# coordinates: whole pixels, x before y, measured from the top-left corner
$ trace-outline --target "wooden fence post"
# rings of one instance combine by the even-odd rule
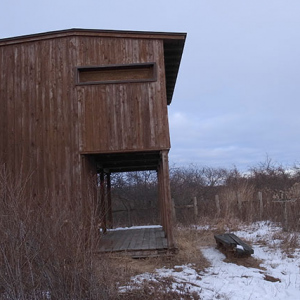
[[[197,217],[198,217],[198,206],[197,197],[194,197],[193,200],[194,212],[194,216]]]
[[[220,206],[219,195],[215,195],[215,201],[217,212],[217,217],[221,216],[220,215],[221,209],[220,211]]]
[[[173,197],[172,199],[172,211],[174,224],[176,221],[176,215],[175,202]]]
[[[242,201],[241,196],[239,192],[237,192],[237,197],[238,207],[240,214],[242,211]]]
[[[283,211],[284,218],[283,231],[288,231],[288,219],[287,206],[287,202],[289,201],[285,200],[284,201],[284,213]]]
[[[283,209],[283,221],[282,228],[283,226],[283,231],[288,231],[289,227],[288,209],[288,203],[291,203],[296,202],[296,199],[286,199],[282,196],[277,200],[273,201],[273,203],[280,203],[284,206]]]
[[[262,219],[263,213],[263,205],[262,192],[259,191],[258,193],[259,207],[259,213],[260,219]]]

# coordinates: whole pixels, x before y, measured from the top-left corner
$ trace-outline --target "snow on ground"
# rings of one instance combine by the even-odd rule
[[[285,254],[279,246],[282,240],[278,239],[273,239],[273,235],[281,232],[281,229],[268,222],[258,222],[241,230],[234,232],[237,236],[245,240],[251,241],[254,252],[253,257],[263,261],[259,266],[265,269],[251,268],[231,263],[224,262],[225,256],[218,250],[213,247],[201,248],[202,254],[210,261],[211,266],[198,274],[192,265],[178,266],[173,269],[167,269],[165,268],[156,270],[156,274],[151,274],[147,273],[136,276],[132,280],[137,283],[147,280],[152,280],[156,281],[159,277],[172,277],[173,287],[174,290],[188,291],[188,293],[196,292],[203,300],[221,299],[240,300],[263,299],[270,299],[291,300],[300,299],[300,249],[294,249],[293,253]],[[300,234],[298,233],[293,236],[300,241]]]
[[[112,229],[107,229],[107,231],[117,231],[124,230],[135,229],[150,228],[162,228],[162,226],[160,225],[146,225],[142,226],[138,226],[124,227],[120,227]]]

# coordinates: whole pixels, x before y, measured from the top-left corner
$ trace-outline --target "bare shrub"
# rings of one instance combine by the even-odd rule
[[[274,234],[273,235],[273,240],[280,240],[280,247],[283,252],[289,255],[292,255],[296,250],[300,248],[300,238],[299,233],[293,232],[291,232],[289,233],[281,231],[283,232],[277,232]],[[276,243],[275,245],[272,245],[270,246],[277,247]]]
[[[238,185],[234,187],[230,186],[223,187],[220,197],[222,200],[222,206],[223,216],[225,219],[232,218],[239,218],[240,220],[249,222],[256,221],[258,216],[257,209],[257,203],[254,203],[254,192],[255,190],[253,186],[246,181],[241,181]]]
[[[229,170],[221,168],[199,167],[192,165],[182,168],[173,166],[170,170],[170,177],[171,195],[175,205],[176,223],[187,225],[202,223],[202,219],[210,219],[217,223],[223,218],[225,223],[230,223],[230,220],[237,219],[244,222],[252,222],[262,220],[268,220],[280,223],[287,230],[300,230],[300,195],[299,166],[294,167],[293,172],[275,163],[267,157],[266,161],[250,168],[247,173],[242,173],[235,167]],[[134,172],[125,176],[121,175],[114,177],[113,202],[115,212],[114,219],[117,225],[134,225],[155,224],[160,222],[157,201],[157,183],[153,172]],[[197,198],[198,214],[194,214],[193,198]],[[276,200],[292,200],[285,206]]]
[[[83,211],[82,206],[79,199],[72,199],[72,204],[67,198],[65,202],[58,202],[53,199],[26,199],[23,192],[26,187],[27,181],[13,180],[3,166],[0,172],[0,210],[1,214],[0,225],[0,299],[112,299],[116,294],[116,288],[110,284],[109,276],[110,272],[106,270],[108,276],[106,281],[100,278],[97,270],[99,263],[94,254],[98,245],[98,231],[90,224],[94,224],[94,206],[90,203],[90,211]]]
[[[141,171],[139,172],[127,172],[112,175],[112,187],[113,185],[112,194],[113,200],[112,205],[114,216],[114,224],[117,226],[128,226],[139,225],[158,224],[158,193],[157,176],[156,172],[150,171]]]
[[[256,188],[261,190],[265,189],[278,190],[285,190],[291,187],[295,183],[295,179],[289,171],[281,165],[276,163],[272,159],[267,156],[264,162],[260,163],[256,166],[249,168],[250,175],[249,180],[254,184]]]
[[[219,192],[220,188],[224,183],[227,176],[227,170],[222,168],[198,167],[194,165],[190,165],[189,167],[183,168],[177,168],[173,167],[170,171],[170,177],[171,193],[175,203],[177,222],[187,225],[192,222],[197,223],[197,219],[194,215],[193,210],[186,207],[193,204],[194,197],[196,197],[198,204],[198,213],[199,217],[207,216],[214,217],[215,215],[214,197]]]

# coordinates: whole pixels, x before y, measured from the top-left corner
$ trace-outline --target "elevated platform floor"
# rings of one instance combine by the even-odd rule
[[[121,228],[107,231],[107,233],[102,236],[100,244],[100,252],[108,253],[117,252],[121,254],[127,255],[131,256],[135,258],[148,257],[156,256],[168,253],[167,240],[165,237],[165,234],[161,226],[149,227],[134,227],[126,229]]]

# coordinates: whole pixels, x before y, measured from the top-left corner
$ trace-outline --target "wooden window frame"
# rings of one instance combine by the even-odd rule
[[[151,62],[149,63],[124,64],[111,65],[91,66],[84,66],[76,67],[76,85],[93,85],[105,84],[128,83],[133,83],[152,82],[157,81],[157,67],[155,62]],[[120,70],[137,70],[144,69],[147,68],[152,68],[152,75],[147,78],[137,78],[127,79],[105,80],[85,81],[81,81],[80,73],[98,71],[114,71],[118,72]]]

